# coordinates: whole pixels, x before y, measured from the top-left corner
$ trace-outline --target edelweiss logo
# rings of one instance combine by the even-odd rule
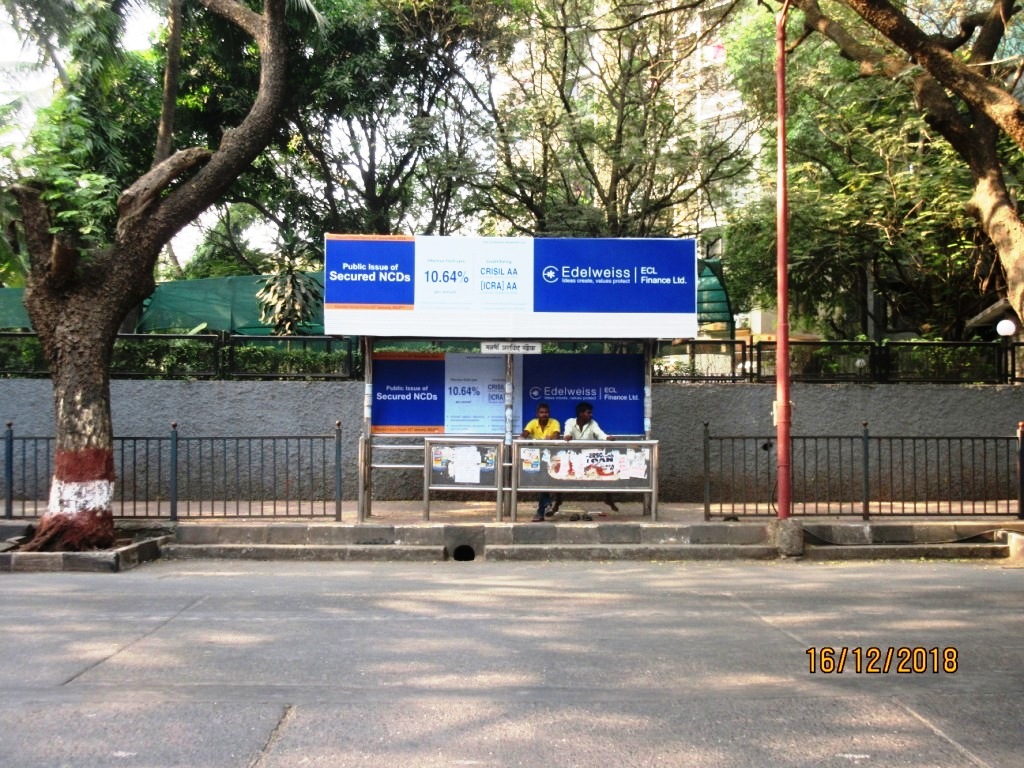
[[[558,270],[552,266],[548,266],[543,269],[542,276],[545,282],[550,283],[554,283],[558,281]]]
[[[530,398],[535,400],[541,398],[542,394],[541,388],[537,387],[532,387],[529,391]]]

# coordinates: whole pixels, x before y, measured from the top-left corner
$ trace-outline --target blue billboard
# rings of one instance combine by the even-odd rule
[[[626,313],[696,313],[695,241],[672,239],[535,239],[534,244],[534,308],[536,312],[621,314]],[[594,337],[602,337],[602,333],[595,329]]]
[[[536,407],[541,401],[549,404],[552,417],[558,420],[563,427],[567,419],[575,417],[577,403],[585,401],[594,407],[593,417],[607,434],[644,435],[644,356],[635,354],[620,355],[582,354],[523,355],[522,362],[522,392],[521,413],[524,424],[535,416]]]
[[[363,238],[329,239],[325,240],[325,265],[324,298],[325,305],[335,308],[366,309],[403,308],[411,310],[415,304],[413,273],[415,266],[415,241],[411,238]]]
[[[694,239],[553,239],[460,237],[372,238],[361,236],[327,235],[325,239],[324,319],[327,334],[411,337],[530,339],[691,338],[697,335],[697,259]]]
[[[415,433],[443,433],[445,421],[445,355],[437,353],[384,353],[373,356],[372,431]]]
[[[374,433],[493,435],[505,433],[505,356],[458,353],[388,353],[374,354],[373,369],[371,424]],[[513,433],[518,435],[525,423],[534,417],[538,403],[548,402],[552,416],[562,424],[575,414],[576,405],[583,400],[592,404],[595,418],[607,434],[643,435],[644,363],[643,355],[553,354],[519,356],[513,383]]]

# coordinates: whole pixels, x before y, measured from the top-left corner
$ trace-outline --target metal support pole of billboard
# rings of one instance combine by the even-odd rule
[[[652,440],[653,389],[653,361],[657,339],[648,339],[644,345],[644,385],[643,394],[644,398],[643,409],[643,418],[644,440]],[[656,500],[652,494],[643,494],[643,516],[653,516],[652,511],[656,506]]]
[[[515,369],[515,355],[508,353],[505,360],[504,433],[504,448],[500,470],[501,482],[498,503],[498,522],[501,522],[507,502],[510,515],[514,515],[511,502],[511,494],[506,495],[505,488],[511,489],[511,472],[514,468],[506,466],[506,461],[515,462],[512,452],[513,429],[514,423],[514,398],[515,394],[513,385]]]
[[[357,516],[357,521],[361,523],[372,514],[371,505],[372,471],[371,427],[372,419],[373,361],[373,350],[374,344],[373,337],[365,336],[363,340],[364,388],[362,423],[360,438],[359,464],[358,471],[359,478]]]
[[[791,511],[791,426],[790,367],[788,304],[788,193],[786,147],[787,141],[786,112],[786,23],[791,0],[785,0],[776,18],[776,72],[778,125],[777,134],[777,312],[776,375],[776,400],[774,404],[774,415],[777,431],[777,481],[778,485],[777,516],[779,520],[789,518]]]

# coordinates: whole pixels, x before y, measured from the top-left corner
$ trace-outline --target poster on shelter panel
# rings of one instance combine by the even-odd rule
[[[371,422],[374,433],[470,435],[502,435],[505,431],[505,356],[455,353],[411,353],[389,352],[374,354]],[[517,356],[514,361],[513,385],[513,435],[518,436],[540,402],[548,402],[552,416],[562,424],[575,414],[576,404],[584,400],[593,404],[595,417],[607,433],[617,435],[643,435],[643,405],[644,359],[642,355],[553,354]]]
[[[379,433],[469,435],[503,434],[505,430],[505,362],[503,356],[453,353],[389,353],[375,353],[373,363],[372,411],[372,431]]]
[[[325,235],[324,321],[327,334],[403,337],[594,339],[625,338],[690,338],[697,335],[697,261],[695,240],[646,238],[600,239],[449,237],[377,237]]]
[[[563,429],[568,418],[574,418],[577,404],[584,401],[593,405],[593,417],[606,433],[616,435],[643,435],[644,356],[639,354],[559,354],[555,355],[530,355],[522,357],[522,397],[518,409],[524,422],[534,417],[539,402],[547,402],[552,417],[558,420]]]

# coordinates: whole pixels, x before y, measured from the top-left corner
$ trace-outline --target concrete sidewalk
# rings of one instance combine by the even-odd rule
[[[852,516],[797,516],[783,522],[767,514],[728,520],[705,520],[702,504],[661,504],[654,522],[639,502],[619,502],[617,511],[600,502],[567,499],[559,513],[543,522],[531,522],[536,501],[524,512],[521,505],[515,523],[507,514],[499,520],[494,502],[445,501],[431,503],[428,515],[422,501],[374,502],[372,515],[360,522],[354,510],[343,508],[341,523],[332,515],[254,515],[249,508],[195,518],[185,515],[172,525],[168,520],[120,517],[117,524],[126,539],[111,551],[79,553],[32,553],[15,550],[0,551],[0,571],[120,571],[156,558],[345,561],[423,561],[487,559],[497,561],[650,561],[771,559],[783,556],[822,560],[881,559],[1001,559],[1011,562],[1024,561],[1024,522],[1008,515],[948,515],[882,516],[868,521]],[[0,550],[4,540],[24,534],[29,521],[0,521]]]
[[[711,563],[359,563],[156,561],[120,575],[44,573],[3,576],[3,649],[0,659],[0,760],[17,768],[220,768],[521,766],[528,768],[655,766],[814,768],[1019,768],[1024,750],[1024,650],[1019,615],[1024,596],[1024,570],[991,564],[898,562],[828,565],[792,561]]]

